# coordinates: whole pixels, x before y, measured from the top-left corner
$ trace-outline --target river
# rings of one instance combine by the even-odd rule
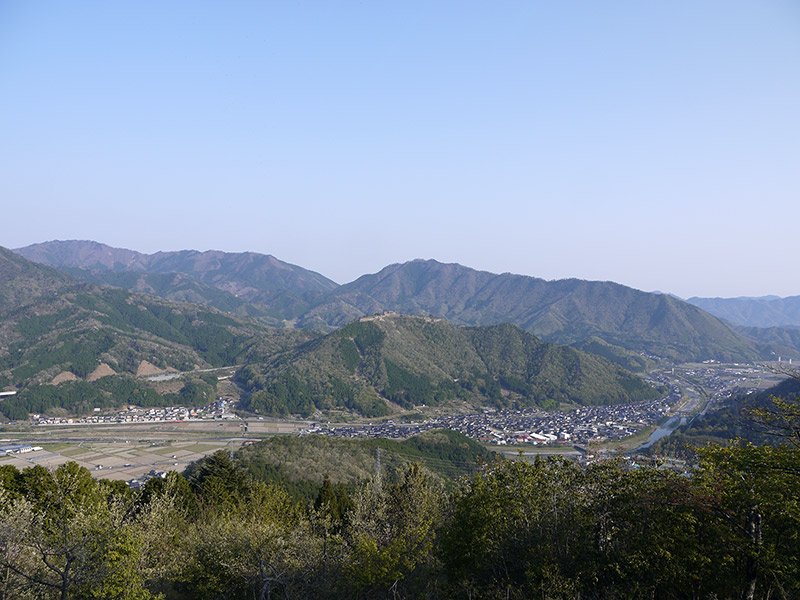
[[[672,417],[652,433],[647,443],[637,448],[635,451],[640,451],[648,448],[658,440],[669,435],[681,425],[686,424],[686,417],[677,416]]]

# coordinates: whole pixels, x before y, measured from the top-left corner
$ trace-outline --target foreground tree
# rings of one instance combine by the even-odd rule
[[[6,591],[12,597],[22,597],[27,594],[37,597],[70,598],[93,597],[139,600],[153,597],[144,589],[138,566],[141,547],[138,540],[126,523],[127,507],[94,480],[88,470],[70,462],[61,466],[52,473],[38,467],[23,472],[24,497],[10,498],[4,491],[0,517],[0,544],[3,548],[0,564],[7,572]]]
[[[277,597],[295,597],[313,582],[320,552],[318,540],[312,535],[309,521],[282,488],[253,481],[243,481],[241,471],[221,456],[215,456],[213,471],[197,487],[204,501],[196,519],[189,528],[183,541],[188,560],[180,576],[187,596],[201,598],[252,598],[267,600]],[[211,489],[220,491],[222,503],[211,502]],[[304,593],[299,597],[313,597]]]
[[[393,481],[385,482],[376,477],[360,489],[353,500],[354,504],[346,537],[349,547],[345,569],[348,587],[356,598],[383,598],[390,594],[396,597],[421,597],[435,585],[436,566],[433,550],[445,500],[443,490],[431,480],[418,464],[413,463]]]
[[[455,496],[451,516],[443,532],[442,555],[452,594],[467,597],[492,597],[525,598],[530,597],[571,598],[579,587],[574,565],[584,559],[591,548],[592,529],[587,520],[585,498],[580,492],[584,476],[577,465],[559,459],[529,463],[522,461],[496,464],[464,486]]]
[[[800,463],[800,450],[788,447],[760,447],[741,442],[730,447],[709,446],[701,450],[702,462],[695,481],[699,516],[714,525],[715,543],[707,546],[706,551],[717,568],[716,590],[747,599],[778,597],[800,597],[800,564],[797,559],[800,554],[800,479],[797,474],[797,467]]]

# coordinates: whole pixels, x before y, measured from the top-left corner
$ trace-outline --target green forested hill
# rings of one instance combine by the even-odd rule
[[[467,402],[472,405],[519,406],[554,406],[561,401],[588,404],[611,404],[655,397],[658,392],[627,371],[605,359],[569,348],[546,343],[512,325],[468,328],[458,328],[441,319],[385,314],[356,321],[322,338],[314,340],[266,364],[252,364],[238,372],[238,383],[253,393],[248,400],[248,409],[258,412],[276,414],[290,413],[308,415],[316,409],[344,408],[369,416],[389,415],[391,403],[407,408],[417,405],[444,405]]]
[[[574,344],[575,347],[586,352],[601,356],[610,360],[633,372],[642,373],[651,370],[656,363],[653,359],[639,352],[635,352],[609,343],[598,337],[592,336],[580,343]]]
[[[121,288],[156,296],[176,302],[186,302],[198,304],[206,304],[227,312],[237,313],[251,304],[232,293],[199,281],[183,273],[148,273],[133,271],[90,270],[67,267],[61,267],[62,271],[84,282]]]
[[[278,326],[303,314],[320,301],[324,294],[337,287],[336,283],[315,272],[279,260],[272,256],[249,252],[235,253],[189,250],[148,254],[112,247],[92,241],[71,240],[40,243],[15,250],[18,254],[38,263],[56,267],[82,281],[118,287],[153,295],[177,302],[189,302],[208,305],[223,311],[256,318],[268,325]]]
[[[135,374],[143,359],[162,369],[170,368],[181,371],[199,368],[239,364],[248,360],[262,360],[276,352],[313,336],[306,332],[273,329],[202,306],[172,303],[156,298],[119,289],[97,287],[79,282],[51,268],[33,263],[5,249],[0,249],[0,386],[26,386],[48,383],[58,374],[66,371],[83,379],[103,362],[119,374]]]
[[[334,484],[354,485],[363,483],[374,476],[376,467],[376,452],[379,448],[383,474],[405,470],[411,462],[418,462],[437,479],[452,484],[460,476],[472,475],[479,471],[482,464],[492,463],[496,456],[477,442],[460,433],[444,430],[432,430],[401,441],[384,439],[348,439],[316,435],[296,436],[283,435],[271,436],[255,444],[244,447],[235,454],[236,463],[250,473],[255,479],[284,486],[296,496],[312,500],[326,476]],[[185,474],[190,477],[203,468],[205,459],[191,465]]]
[[[27,305],[34,299],[49,296],[54,297],[56,293],[75,280],[57,270],[43,265],[38,265],[22,259],[8,249],[0,247],[0,314],[12,313],[16,310]]]
[[[789,327],[753,327],[738,325],[734,325],[733,328],[740,333],[765,345],[769,345],[774,348],[774,353],[785,357],[794,355],[792,350],[800,348],[800,328],[795,326]]]
[[[155,296],[174,302],[183,302],[206,305],[235,315],[254,318],[265,325],[283,328],[287,322],[303,314],[318,301],[322,294],[317,291],[305,291],[299,292],[282,289],[258,291],[256,300],[249,301],[233,293],[214,285],[202,282],[187,274],[178,272],[166,273],[147,273],[136,271],[89,270],[70,267],[60,267],[61,271],[82,281],[99,285],[115,287]]]

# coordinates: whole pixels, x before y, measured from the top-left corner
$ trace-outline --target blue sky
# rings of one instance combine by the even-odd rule
[[[4,227],[0,245],[15,247],[52,239],[89,239],[146,252],[192,248],[265,252],[345,282],[394,262],[426,257],[497,272],[514,272],[552,279],[571,277],[611,280],[642,289],[670,291],[682,296],[799,295],[800,279],[794,276],[800,207],[800,6],[794,0],[724,1],[379,2],[28,2],[0,0],[0,189]]]

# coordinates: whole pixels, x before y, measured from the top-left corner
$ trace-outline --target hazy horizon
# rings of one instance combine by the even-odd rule
[[[4,199],[4,246],[15,248],[55,239],[85,239],[143,252],[191,249],[270,254],[344,283],[392,264],[425,257],[498,273],[509,272],[549,279],[608,280],[646,291],[660,290],[684,297],[792,296],[800,294],[800,283],[790,277],[800,193],[800,82],[795,74],[800,52],[800,7],[788,0],[762,2],[586,3],[456,2],[367,5],[360,3],[286,5],[251,2],[222,6],[184,2],[123,5],[80,1],[68,4],[8,3],[0,6],[0,71],[5,90],[0,96],[0,193]]]

